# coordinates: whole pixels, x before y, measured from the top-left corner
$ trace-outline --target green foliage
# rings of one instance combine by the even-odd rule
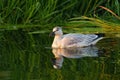
[[[120,6],[119,8],[120,3],[119,0],[65,0],[31,0],[0,0],[0,23],[1,25],[6,24],[38,24],[42,25],[57,24],[62,24],[67,21],[67,19],[74,17],[83,16],[91,16],[96,15],[101,17],[104,16],[102,17],[108,16],[106,17],[110,17],[112,16],[108,12],[98,7],[102,5],[110,9],[118,15],[120,15]]]
[[[118,0],[108,0],[107,2],[109,3],[105,4],[107,8],[109,8],[110,9],[118,15],[120,16],[120,1]]]
[[[120,26],[120,24],[118,24],[110,22],[103,20],[95,18],[85,17],[87,16],[83,16],[81,17],[77,17],[69,19],[70,20],[69,23],[81,23],[79,24],[84,23],[81,25],[83,25],[87,26],[85,25],[90,26],[94,26],[105,27],[110,26],[111,27],[115,27]]]

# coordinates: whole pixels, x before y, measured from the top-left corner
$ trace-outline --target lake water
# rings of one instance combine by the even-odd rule
[[[52,43],[53,37],[48,37],[49,33],[39,34],[30,34],[25,31],[20,30],[16,31],[6,31],[0,32],[0,80],[49,80],[98,80],[120,80],[120,41],[119,34],[109,34],[108,37],[98,42],[97,44],[98,45],[81,48],[75,49],[51,49],[50,47]],[[53,68],[53,64],[55,68],[56,63],[54,62],[56,62],[61,66],[59,67],[57,66],[58,69]],[[55,56],[57,56],[61,57],[55,60]],[[62,52],[62,56],[58,55]]]

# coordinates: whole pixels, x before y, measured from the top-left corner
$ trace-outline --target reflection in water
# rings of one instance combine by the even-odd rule
[[[32,35],[27,33],[28,31],[26,32],[22,30],[16,31],[8,31],[6,30],[2,33],[4,34],[3,37],[0,37],[0,80],[49,80],[47,79],[54,80],[120,80],[120,38],[107,38],[100,41],[101,42],[97,44],[98,49],[102,51],[103,54],[102,55],[100,51],[99,57],[95,58],[82,58],[83,57],[89,57],[93,55],[95,57],[97,56],[97,52],[98,52],[97,48],[88,47],[84,48],[72,49],[73,48],[63,50],[59,51],[62,52],[58,54],[55,56],[59,55],[61,57],[62,55],[62,57],[74,58],[76,57],[72,57],[74,54],[74,56],[77,55],[77,57],[76,58],[79,58],[81,59],[68,59],[64,60],[64,68],[63,68],[60,70],[55,70],[52,68],[51,67],[50,58],[54,55],[52,54],[51,53],[51,49],[50,47],[47,49],[43,47],[50,46],[52,41],[51,37],[48,41],[48,34],[38,34]],[[66,52],[67,56],[63,55],[64,51]],[[55,51],[57,51],[57,49],[52,49]],[[71,53],[73,55],[70,57],[70,56]],[[69,57],[68,55],[67,53],[69,53]],[[75,53],[78,52],[77,54]],[[87,48],[87,52],[86,50]]]
[[[63,59],[64,57],[69,58],[76,58],[89,57],[97,57],[98,56],[97,52],[98,54],[98,48],[95,46],[86,46],[88,47],[74,48],[61,49],[59,48],[53,48],[52,51],[55,57],[55,58],[52,59],[54,69],[55,68],[56,69],[60,69],[62,67]]]

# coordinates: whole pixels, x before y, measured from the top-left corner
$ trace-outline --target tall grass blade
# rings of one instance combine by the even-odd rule
[[[111,10],[103,6],[98,6],[101,8],[109,12],[117,18],[120,19],[120,17]]]

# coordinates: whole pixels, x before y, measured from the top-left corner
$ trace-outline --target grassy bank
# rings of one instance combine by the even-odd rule
[[[61,0],[26,0],[10,0],[12,1],[6,0],[0,0],[0,28],[6,28],[7,25],[22,25],[20,24],[29,25],[37,25],[40,27],[50,27],[56,25],[63,25],[67,23],[70,18],[78,17],[83,16],[93,17],[99,19],[105,20],[116,23],[119,23],[120,21],[115,15],[119,16],[120,16],[120,4],[119,0],[99,0],[65,0],[67,1]],[[99,7],[100,6],[104,6],[107,10],[103,8]],[[111,12],[116,13],[114,14],[116,15],[110,13],[110,11],[111,10]],[[23,28],[27,27],[28,26],[23,26]],[[9,26],[11,29],[13,28]],[[19,29],[19,26],[18,27]]]

